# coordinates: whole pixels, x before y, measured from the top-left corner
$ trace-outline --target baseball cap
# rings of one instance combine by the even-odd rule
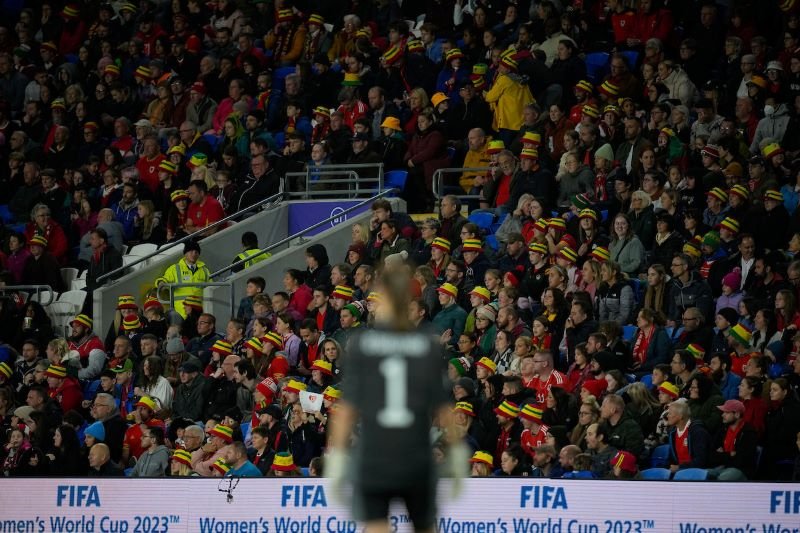
[[[730,399],[725,401],[723,405],[717,407],[720,411],[725,412],[737,412],[741,414],[745,413],[745,406],[740,400]]]

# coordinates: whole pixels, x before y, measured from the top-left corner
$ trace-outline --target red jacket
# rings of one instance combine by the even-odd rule
[[[620,13],[613,13],[611,16],[611,23],[614,35],[615,44],[625,44],[627,39],[636,37],[637,18],[635,13],[629,9]]]
[[[667,45],[673,25],[672,15],[670,11],[665,9],[657,9],[650,13],[638,12],[636,16],[637,20],[635,35],[641,42],[643,47],[649,38],[658,38],[663,44]]]
[[[404,159],[413,161],[415,166],[422,166],[426,181],[426,183],[431,183],[434,172],[440,168],[446,167],[449,163],[449,159],[446,148],[446,141],[444,135],[434,126],[432,126],[422,133],[417,132],[411,139]]]
[[[298,312],[301,316],[305,316],[307,312],[307,308],[313,297],[313,291],[307,284],[301,284],[290,296],[289,307]]]
[[[83,396],[77,381],[75,378],[67,377],[57,389],[50,389],[49,393],[50,397],[57,401],[61,407],[63,414],[71,410],[76,410],[80,409]]]
[[[47,251],[51,254],[61,263],[65,262],[68,250],[68,244],[66,236],[63,230],[59,224],[53,220],[50,220],[44,230],[40,231],[34,222],[30,222],[26,225],[25,232],[26,239],[29,243],[33,236],[39,234],[45,237],[48,242]]]

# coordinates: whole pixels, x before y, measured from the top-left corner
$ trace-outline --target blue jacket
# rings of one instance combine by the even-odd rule
[[[725,400],[734,399],[738,399],[739,394],[738,390],[739,384],[743,381],[741,377],[729,371],[728,370],[726,377],[718,384],[722,395]]]
[[[711,436],[702,422],[698,420],[692,420],[688,429],[688,446],[691,459],[689,463],[679,464],[679,469],[692,468],[707,468],[711,452]],[[668,441],[670,453],[670,464],[678,464],[675,438],[677,430],[674,426],[669,433]]]
[[[671,343],[668,335],[663,327],[657,327],[649,344],[646,359],[640,370],[652,370],[657,364],[664,363],[669,363],[671,351]]]

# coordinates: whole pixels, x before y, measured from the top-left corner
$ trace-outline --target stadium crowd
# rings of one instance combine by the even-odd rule
[[[306,264],[287,269],[280,288],[253,275],[233,318],[204,313],[201,293],[186,289],[167,310],[150,294],[120,296],[110,331],[94,332],[91,305],[75,316],[67,339],[55,331],[45,308],[18,293],[6,294],[0,310],[0,460],[4,476],[319,475],[323,469],[327,422],[347,385],[347,341],[362,328],[368,328],[381,301],[376,272],[389,266],[413,271],[411,318],[439,336],[458,429],[473,452],[472,475],[637,479],[647,468],[704,469],[711,480],[800,479],[800,203],[800,16],[793,0],[765,5],[640,1],[382,0],[60,2],[45,0],[32,7],[6,1],[0,29],[0,190],[3,284],[46,284],[62,292],[61,266],[85,268],[88,292],[100,285],[97,278],[120,267],[126,247],[180,239],[280,191],[307,187],[284,174],[328,164],[384,164],[384,170],[407,172],[402,194],[411,213],[432,213],[416,222],[384,200],[374,201],[369,225],[354,224],[351,245],[341,258],[317,243],[306,250]],[[198,240],[189,240],[181,259],[153,284],[208,276]],[[244,234],[242,262],[258,248],[258,235]],[[311,191],[337,187],[309,170]],[[435,182],[448,166],[466,169]],[[436,442],[433,452],[443,462],[448,450]]]

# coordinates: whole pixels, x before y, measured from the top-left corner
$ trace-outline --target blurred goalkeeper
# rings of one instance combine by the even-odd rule
[[[409,278],[399,268],[382,275],[378,289],[381,295],[380,303],[375,312],[375,327],[353,336],[346,347],[348,377],[343,396],[332,419],[329,456],[326,460],[326,474],[331,477],[334,491],[339,491],[346,473],[353,486],[352,507],[353,518],[365,524],[367,533],[389,533],[388,519],[391,500],[398,499],[405,503],[409,517],[417,532],[433,531],[436,514],[436,488],[438,476],[431,448],[431,424],[446,428],[452,424],[451,406],[447,402],[447,383],[441,348],[433,331],[417,330],[408,318]],[[461,477],[467,473],[469,454],[462,442],[450,442],[447,474],[453,477],[454,493],[459,491]],[[359,432],[349,452],[353,430],[358,424]],[[444,438],[452,440],[454,432],[446,430]]]

